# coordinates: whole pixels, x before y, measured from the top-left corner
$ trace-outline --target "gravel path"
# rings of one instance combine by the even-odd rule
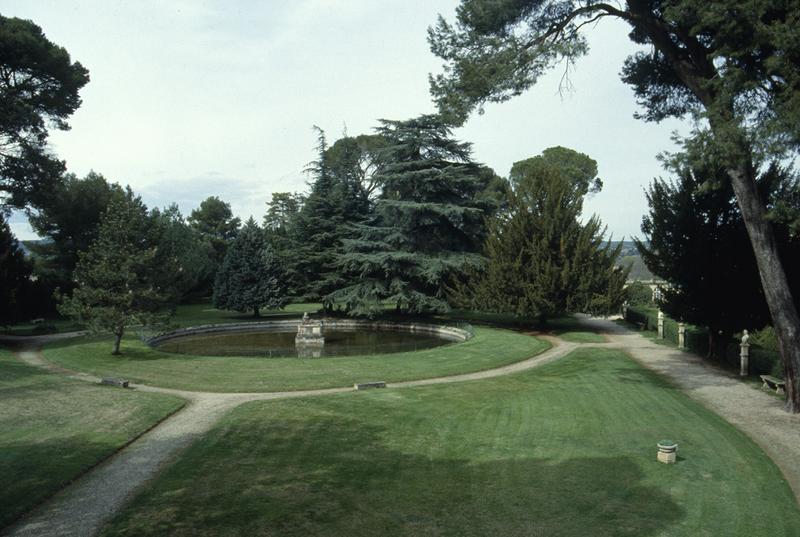
[[[780,469],[800,502],[800,415],[784,412],[782,400],[741,381],[738,376],[707,363],[696,355],[653,342],[640,334],[608,320],[580,317],[581,322],[591,329],[604,333],[610,342],[606,345],[620,348],[642,365],[664,376],[689,395],[749,436],[770,456]]]
[[[351,387],[283,392],[233,394],[185,391],[133,384],[133,389],[180,396],[188,400],[188,405],[65,489],[2,534],[15,537],[28,536],[44,537],[96,535],[104,523],[126,504],[143,485],[179,456],[180,452],[205,433],[227,412],[244,402],[323,395],[352,391]],[[388,384],[388,388],[433,385],[491,378],[523,371],[551,362],[580,347],[609,347],[622,349],[644,366],[663,375],[690,395],[750,436],[770,455],[782,471],[800,502],[800,444],[800,416],[784,413],[780,400],[746,385],[728,373],[708,365],[694,355],[657,344],[610,321],[581,317],[581,322],[606,336],[608,342],[603,344],[583,344],[567,342],[548,336],[540,336],[554,344],[552,348],[529,359],[494,369],[472,373]],[[64,369],[44,360],[38,351],[21,351],[16,354],[27,363],[80,380],[98,382],[97,377]]]

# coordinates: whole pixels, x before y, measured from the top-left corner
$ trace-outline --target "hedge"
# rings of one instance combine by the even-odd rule
[[[768,374],[783,378],[783,368],[779,353],[756,345],[751,343],[749,362],[750,375]],[[650,331],[658,331],[658,309],[642,306],[627,306],[625,320],[632,323],[644,325],[644,329]],[[708,352],[708,328],[686,325],[686,348],[706,359]],[[664,339],[677,345],[678,341],[677,327],[679,323],[670,317],[664,316]],[[735,368],[739,368],[739,343],[735,341],[729,344],[725,354],[725,363]]]

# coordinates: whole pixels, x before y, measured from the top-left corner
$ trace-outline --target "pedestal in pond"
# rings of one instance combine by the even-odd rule
[[[324,340],[323,325],[321,321],[313,320],[309,318],[307,313],[304,313],[302,321],[298,326],[298,331],[295,340],[296,347],[299,357],[320,357],[324,346]]]
[[[296,349],[298,358],[318,358],[322,357],[323,345],[307,344],[297,344]]]

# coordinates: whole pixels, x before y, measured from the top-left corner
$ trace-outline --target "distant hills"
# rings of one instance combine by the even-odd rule
[[[654,276],[645,265],[633,241],[610,241],[614,247],[622,242],[621,254],[617,264],[620,266],[631,266],[631,270],[628,277],[629,281],[651,280],[655,278]]]

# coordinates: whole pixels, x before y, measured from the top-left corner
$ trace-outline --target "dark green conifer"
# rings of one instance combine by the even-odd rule
[[[485,235],[485,217],[491,205],[490,196],[479,198],[494,175],[470,160],[470,145],[453,140],[449,129],[435,116],[428,115],[405,121],[382,120],[378,132],[388,143],[379,153],[383,166],[379,179],[383,193],[375,204],[374,212],[367,222],[355,227],[356,237],[343,240],[345,250],[338,258],[338,266],[348,275],[350,283],[327,297],[331,302],[342,305],[351,315],[373,315],[382,310],[384,302],[394,303],[399,310],[417,313],[447,311],[449,307],[445,295],[445,283],[452,277],[478,266],[482,259],[478,252]]]
[[[287,300],[284,272],[273,249],[269,246],[264,232],[251,217],[240,230],[237,236],[229,247],[215,281],[213,297],[213,303],[216,308],[244,312],[251,311],[258,318],[260,309],[279,309],[285,307]]]
[[[512,170],[513,188],[509,190],[507,208],[492,222],[485,248],[488,263],[464,282],[455,282],[454,296],[461,305],[473,309],[515,314],[523,318],[536,318],[541,321],[570,312],[605,314],[617,310],[624,299],[623,288],[628,271],[614,268],[620,249],[603,240],[604,230],[598,218],[594,215],[583,225],[580,220],[584,197],[595,184],[596,164],[586,156],[576,152],[559,148],[572,154],[571,162],[582,161],[592,166],[584,166],[581,174],[574,174],[575,167],[562,168],[545,158],[537,157],[515,164]]]
[[[293,223],[291,231],[292,247],[292,272],[295,277],[295,283],[305,300],[323,300],[326,307],[330,305],[324,297],[344,284],[344,275],[335,263],[342,250],[343,240],[352,234],[351,226],[363,220],[369,209],[369,202],[356,175],[349,167],[357,165],[357,160],[340,151],[331,152],[323,131],[319,128],[318,159],[311,163],[307,170],[312,177],[311,189]]]
[[[25,291],[29,286],[29,280],[32,268],[25,258],[23,252],[19,247],[19,243],[13,235],[9,226],[4,218],[4,214],[0,210],[0,324],[5,325],[20,321],[23,310],[23,303],[25,299]]]

